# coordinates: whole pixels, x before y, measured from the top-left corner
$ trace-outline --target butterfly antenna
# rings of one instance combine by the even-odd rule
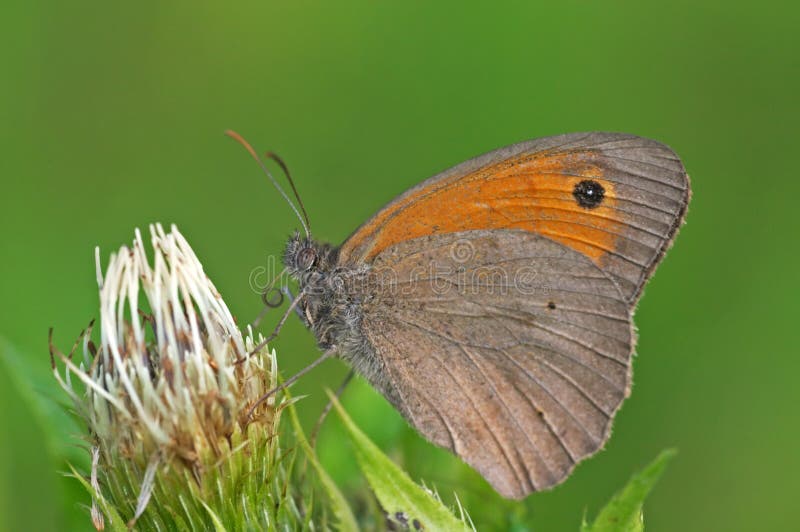
[[[284,199],[290,206],[302,225],[307,237],[310,237],[310,232],[308,224],[301,215],[297,208],[269,171],[265,164],[259,157],[255,151],[247,141],[237,133],[231,130],[226,130],[225,134],[240,143],[250,154],[254,158],[270,181],[279,192]]]
[[[304,217],[307,225],[310,229],[310,223],[307,212],[302,201],[295,185],[292,179],[287,165],[275,152],[269,151],[264,154],[264,158],[273,160],[280,166],[290,185]]]

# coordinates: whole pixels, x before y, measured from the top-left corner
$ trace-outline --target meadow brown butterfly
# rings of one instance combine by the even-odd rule
[[[578,462],[599,450],[609,437],[613,418],[630,389],[635,334],[631,317],[642,290],[681,226],[690,196],[689,178],[673,150],[655,141],[624,134],[594,132],[554,136],[508,146],[464,162],[425,181],[396,198],[336,247],[297,235],[288,242],[283,261],[301,289],[295,302],[321,348],[349,362],[428,440],[455,453],[474,468],[505,498],[521,498],[564,481]]]

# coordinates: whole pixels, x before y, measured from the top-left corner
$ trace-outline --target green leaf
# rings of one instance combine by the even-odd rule
[[[40,426],[46,437],[46,443],[52,457],[83,466],[89,466],[88,453],[74,445],[64,445],[64,436],[75,436],[83,432],[77,423],[69,416],[64,400],[66,396],[59,387],[50,371],[36,371],[4,338],[0,336],[0,367],[15,383],[18,391],[24,398],[26,404],[35,417],[34,421]],[[41,368],[49,367],[50,363],[46,353],[41,357]]]
[[[318,461],[315,451],[311,447],[300,424],[294,404],[289,404],[288,409],[292,425],[295,433],[295,437],[303,450],[309,462],[312,466],[320,483],[328,496],[331,510],[336,518],[339,530],[347,532],[357,532],[359,529],[357,522],[346,499],[327,472]]]
[[[593,524],[588,525],[584,519],[581,526],[581,532],[610,532],[614,531],[635,532],[641,532],[643,527],[642,507],[645,499],[665,469],[668,462],[678,452],[672,448],[661,452],[659,456],[642,471],[634,475],[622,491],[616,494],[599,513]]]
[[[57,524],[79,519],[84,523],[85,517],[75,507],[73,498],[78,487],[63,478],[60,472],[65,470],[67,462],[77,464],[82,468],[88,468],[89,454],[73,436],[82,432],[56,397],[63,400],[66,396],[53,378],[47,353],[30,356],[24,355],[0,335],[0,425],[3,429],[3,439],[0,445],[0,530],[60,528]],[[35,513],[29,510],[39,507]]]
[[[408,475],[388,458],[354,423],[346,413],[332,393],[328,392],[334,406],[343,422],[353,444],[359,465],[383,508],[391,518],[397,521],[405,520],[413,530],[415,520],[427,531],[441,531],[471,530],[466,524],[460,520],[435,496],[412,481]],[[396,518],[401,515],[401,519]]]

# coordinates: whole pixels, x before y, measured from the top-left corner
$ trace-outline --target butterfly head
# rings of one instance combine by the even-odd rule
[[[324,273],[331,269],[336,257],[336,250],[328,244],[318,242],[310,238],[295,233],[288,241],[284,252],[283,261],[291,276],[299,280],[306,279],[316,273]]]

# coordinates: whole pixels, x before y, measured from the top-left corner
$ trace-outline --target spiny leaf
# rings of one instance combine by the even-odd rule
[[[412,528],[422,527],[426,530],[433,531],[440,530],[444,531],[471,530],[466,524],[460,520],[439,500],[435,496],[412,481],[408,475],[388,458],[351,420],[332,393],[328,392],[333,404],[344,424],[352,442],[359,465],[383,508],[394,521],[404,521]]]
[[[645,499],[665,469],[668,462],[678,452],[672,448],[661,452],[659,456],[642,471],[634,475],[625,487],[611,499],[607,505],[601,510],[593,524],[589,525],[584,520],[581,526],[581,532],[614,532],[618,531],[631,532],[641,532],[643,528],[642,507]]]
[[[293,404],[290,404],[288,408],[296,439],[303,450],[308,460],[316,472],[319,481],[328,496],[331,509],[338,522],[338,529],[345,532],[357,532],[359,527],[350,507],[345,498],[334,482],[319,462],[314,451],[311,447],[306,438]]]

